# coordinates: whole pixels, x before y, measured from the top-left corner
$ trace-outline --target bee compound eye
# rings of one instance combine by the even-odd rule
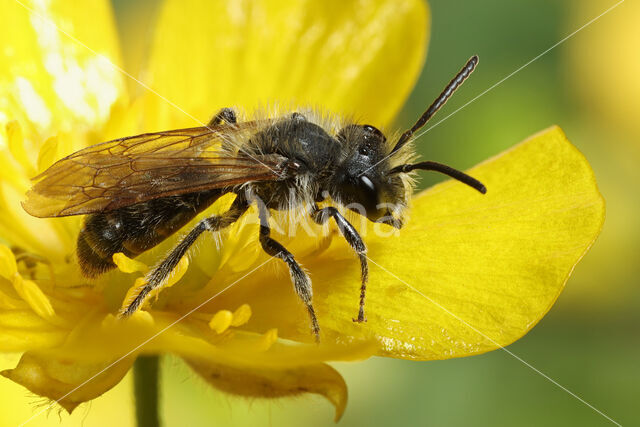
[[[377,188],[373,181],[366,175],[359,176],[359,181],[358,202],[360,203],[367,213],[367,216],[371,216],[377,211],[378,195]]]
[[[363,187],[369,192],[375,192],[376,188],[374,184],[367,176],[363,175],[360,177],[360,181]]]
[[[382,132],[380,130],[373,126],[369,125],[363,125],[363,128],[365,132],[366,137],[373,137],[384,141],[386,139]]]

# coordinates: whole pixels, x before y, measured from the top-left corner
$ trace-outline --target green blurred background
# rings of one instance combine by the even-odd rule
[[[467,358],[433,362],[415,362],[378,358],[359,363],[334,364],[346,379],[351,397],[340,426],[433,425],[437,426],[500,425],[538,426],[607,425],[611,422],[534,370],[538,370],[622,425],[640,425],[638,402],[640,394],[640,289],[637,278],[640,274],[640,191],[635,187],[640,180],[640,1],[628,0],[421,137],[418,146],[422,156],[461,168],[469,167],[553,124],[559,124],[591,163],[607,205],[607,219],[600,238],[578,266],[551,312],[526,336],[507,348],[530,366],[503,351]],[[499,0],[431,0],[431,40],[425,68],[416,87],[396,123],[398,128],[408,128],[471,54],[478,54],[482,61],[473,76],[436,117],[431,126],[615,4],[611,1]],[[234,398],[211,389],[176,358],[164,358],[162,400],[165,425],[225,425],[313,426],[332,425],[333,409],[322,398],[314,397],[269,401]],[[65,419],[64,423],[134,425],[130,376],[117,387]],[[157,1],[113,0],[120,29],[126,33],[141,15],[152,21]],[[145,49],[145,38],[131,41],[129,64]],[[422,187],[434,184],[440,177],[424,175]],[[39,422],[57,424],[57,416],[51,415]]]

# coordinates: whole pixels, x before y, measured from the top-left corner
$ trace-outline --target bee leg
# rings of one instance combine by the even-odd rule
[[[229,108],[223,108],[215,115],[214,115],[212,119],[208,122],[207,127],[212,127],[217,126],[223,123],[223,122],[233,124],[237,123],[236,115],[233,109]]]
[[[214,232],[227,227],[239,219],[242,214],[248,209],[248,204],[245,200],[238,197],[234,202],[228,211],[220,215],[211,216],[200,221],[174,248],[168,256],[147,275],[146,279],[146,283],[140,290],[133,300],[120,313],[121,317],[127,317],[134,313],[142,304],[149,293],[153,290],[163,285],[169,275],[180,261],[187,251],[204,231],[209,231]]]
[[[258,201],[258,208],[260,220],[260,233],[259,237],[262,247],[267,254],[281,259],[287,263],[291,277],[293,281],[295,291],[306,306],[310,317],[312,329],[316,342],[319,342],[319,335],[320,329],[312,303],[312,289],[311,280],[296,261],[291,253],[281,244],[270,237],[270,228],[268,222],[268,210],[264,204]]]
[[[340,231],[348,243],[357,254],[360,260],[361,273],[360,303],[359,308],[358,317],[353,319],[354,322],[366,322],[364,311],[366,291],[366,287],[368,280],[368,266],[366,254],[366,247],[361,237],[357,231],[335,207],[326,207],[320,210],[316,205],[311,214],[315,222],[321,225],[327,222],[329,218],[333,217]]]

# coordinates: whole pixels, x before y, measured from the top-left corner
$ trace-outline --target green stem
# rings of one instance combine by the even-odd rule
[[[134,363],[134,388],[136,413],[137,427],[156,427],[160,426],[158,410],[159,391],[158,387],[159,379],[159,356],[139,356]]]

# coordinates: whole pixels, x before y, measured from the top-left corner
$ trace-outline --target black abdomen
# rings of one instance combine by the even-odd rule
[[[173,234],[225,193],[223,190],[214,190],[155,199],[107,212],[93,214],[86,217],[84,225],[79,234],[77,242],[77,255],[82,272],[85,276],[94,277],[110,269],[115,268],[112,258],[113,254],[121,252],[130,257],[134,257],[155,246]]]

